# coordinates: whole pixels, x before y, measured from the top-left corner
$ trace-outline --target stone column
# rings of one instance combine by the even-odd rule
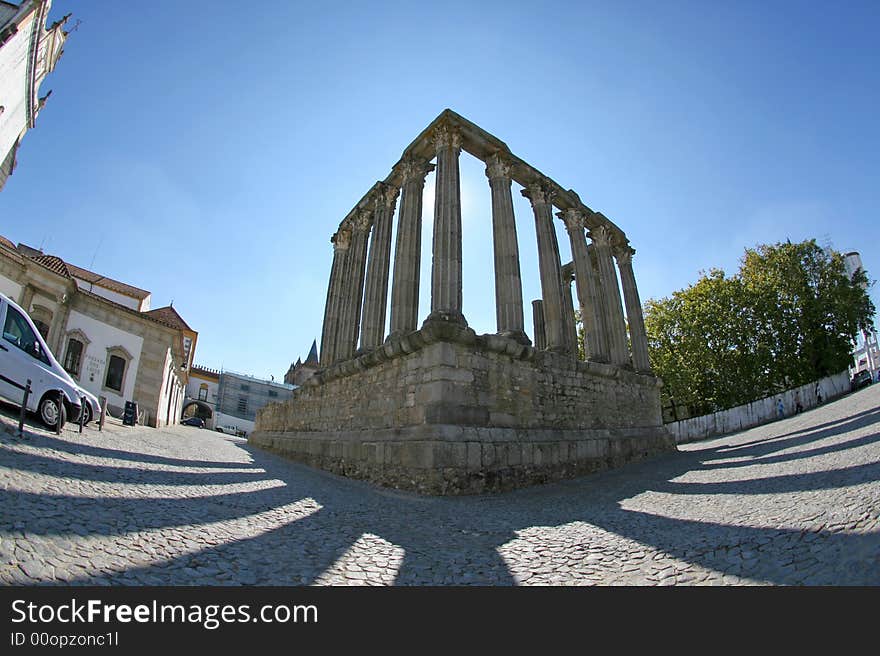
[[[360,210],[352,221],[352,233],[344,284],[344,293],[342,307],[340,314],[340,327],[337,340],[336,359],[347,360],[354,356],[356,343],[359,332],[361,310],[363,297],[365,266],[369,234],[372,223],[372,210]]]
[[[461,149],[461,136],[456,127],[449,125],[439,125],[432,136],[437,159],[437,172],[435,184],[435,196],[431,293],[431,312],[426,321],[437,320],[467,326],[462,310],[462,244],[459,157]]]
[[[320,363],[323,368],[329,365],[335,360],[335,347],[339,324],[339,315],[343,290],[343,279],[351,236],[348,230],[341,229],[330,238],[334,248],[334,254],[327,295],[321,341]]]
[[[546,349],[546,336],[543,309],[543,302],[540,300],[532,300],[533,315],[534,335],[534,345],[536,349],[541,350]]]
[[[615,254],[620,272],[632,351],[632,360],[634,368],[638,371],[650,373],[651,367],[649,358],[648,343],[641,304],[632,267],[632,256],[636,251],[628,246],[622,246]]]
[[[579,307],[585,335],[585,359],[590,360],[608,362],[608,355],[604,337],[601,333],[601,326],[598,321],[596,302],[597,295],[595,278],[590,261],[585,234],[585,217],[583,211],[575,208],[571,208],[557,214],[563,221],[569,236],[575,272],[575,281]]]
[[[497,152],[487,159],[486,174],[489,180],[492,200],[492,210],[495,280],[496,316],[497,333],[526,344],[530,343],[524,330],[522,291],[518,244],[511,189],[510,164],[508,160]]]
[[[604,297],[606,327],[610,358],[612,363],[621,365],[629,364],[630,360],[626,343],[626,332],[618,281],[611,250],[611,232],[608,227],[601,225],[591,230],[590,235],[594,242],[597,263],[600,274],[602,293]]]
[[[426,174],[435,169],[433,165],[424,160],[409,158],[401,163],[401,173],[403,178],[395,253],[394,268],[391,297],[391,335],[400,335],[417,329],[418,311],[422,217],[422,198]]]
[[[383,343],[385,325],[390,264],[391,238],[392,221],[399,189],[382,183],[377,190],[374,202],[374,224],[370,243],[366,277],[363,316],[360,344],[362,349],[366,350],[376,348]]]
[[[567,352],[567,339],[565,334],[561,288],[561,271],[557,238],[553,226],[552,203],[552,192],[544,185],[534,182],[520,193],[531,201],[535,219],[538,254],[547,345],[547,349],[560,352]]]
[[[579,354],[577,332],[577,328],[571,291],[571,282],[574,276],[573,267],[573,263],[569,263],[561,267],[561,289],[563,312],[563,319],[569,352],[577,359]]]
[[[29,314],[31,309],[30,306],[33,300],[35,293],[34,287],[30,284],[25,284],[22,290],[18,304],[25,312]]]

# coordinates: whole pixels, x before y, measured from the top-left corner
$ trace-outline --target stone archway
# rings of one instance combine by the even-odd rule
[[[196,400],[191,400],[184,404],[181,414],[181,418],[185,419],[192,416],[196,416],[200,417],[206,421],[206,425],[213,417],[214,411],[210,405],[204,402]]]

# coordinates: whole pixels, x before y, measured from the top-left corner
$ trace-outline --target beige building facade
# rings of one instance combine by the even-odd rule
[[[127,401],[137,402],[141,422],[155,427],[178,423],[183,409],[186,386],[198,336],[171,306],[151,310],[149,292],[94,273],[36,249],[0,237],[0,291],[18,303],[32,318],[58,360],[81,386],[107,402],[108,410],[114,417],[121,414]]]

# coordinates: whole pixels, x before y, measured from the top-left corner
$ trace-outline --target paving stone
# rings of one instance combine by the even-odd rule
[[[614,471],[505,494],[454,498],[422,497],[316,472],[246,445],[183,427],[163,429],[109,427],[104,433],[64,431],[60,437],[32,427],[29,441],[0,440],[0,563],[0,584],[9,585],[61,582],[73,585],[395,584],[404,585],[880,585],[880,527],[876,499],[880,497],[880,442],[870,438],[880,430],[874,409],[880,405],[880,386],[874,386],[799,416],[733,435],[680,446],[680,451]],[[0,432],[11,419],[0,412]]]

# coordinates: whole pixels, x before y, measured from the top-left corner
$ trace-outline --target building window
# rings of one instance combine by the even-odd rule
[[[123,385],[124,375],[126,362],[123,358],[116,355],[111,355],[109,359],[107,370],[107,374],[105,382],[105,387],[115,390],[121,393]]]
[[[204,383],[200,385],[198,395],[198,399],[202,401],[206,401],[208,394],[208,385]]]
[[[83,343],[76,339],[70,338],[68,342],[64,365],[65,370],[73,376],[79,378],[81,369],[83,350]]]
[[[239,397],[238,406],[238,411],[243,414],[247,413],[248,401],[247,397]]]
[[[41,320],[35,319],[34,324],[44,339],[48,339],[49,325]]]
[[[122,346],[115,346],[107,349],[107,360],[106,371],[104,381],[104,389],[121,394],[124,392],[125,384],[125,378],[128,372],[128,364],[133,360],[133,356]]]
[[[241,384],[240,387],[241,391],[249,391],[249,385],[247,384]]]
[[[278,395],[277,391],[273,390],[269,390],[268,392],[268,396],[271,397],[277,397]]]

